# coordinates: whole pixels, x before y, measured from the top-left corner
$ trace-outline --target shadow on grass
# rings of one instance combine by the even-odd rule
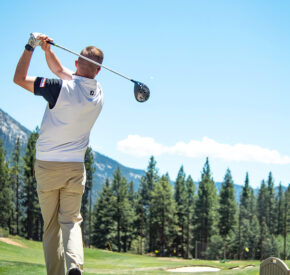
[[[0,274],[2,275],[7,274],[12,275],[21,275],[25,274],[30,275],[46,275],[46,269],[44,265],[38,264],[26,263],[14,261],[5,261],[1,260],[0,263]]]

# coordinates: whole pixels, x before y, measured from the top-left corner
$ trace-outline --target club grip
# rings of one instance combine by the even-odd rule
[[[51,41],[47,41],[47,43],[55,46],[56,44],[55,43]]]

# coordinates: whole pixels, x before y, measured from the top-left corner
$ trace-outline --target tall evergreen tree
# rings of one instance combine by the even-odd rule
[[[136,224],[137,217],[136,212],[136,210],[138,203],[137,199],[138,195],[134,190],[134,185],[133,181],[130,181],[128,185],[128,197],[129,207],[131,208],[129,220],[130,220],[129,225],[129,229],[127,237],[128,246],[127,244],[128,249],[130,249],[133,241],[137,237],[138,239],[138,227],[135,226]]]
[[[268,191],[265,181],[263,180],[258,194],[257,205],[258,217],[260,228],[260,238],[259,251],[260,253],[259,258],[262,260],[264,257],[264,241],[267,237],[269,233],[268,227],[266,221],[266,220],[268,213],[264,211],[269,209],[268,208],[268,204],[267,199],[269,198]]]
[[[13,188],[13,192],[14,200],[13,200],[15,207],[14,221],[16,229],[15,228],[15,232],[18,236],[20,233],[20,195],[21,175],[21,155],[20,157],[21,151],[21,147],[19,138],[17,138],[17,139],[12,156],[11,178]]]
[[[153,240],[152,235],[153,233],[151,223],[151,218],[149,214],[149,208],[151,200],[151,193],[154,188],[154,186],[159,179],[158,173],[158,169],[156,167],[156,162],[153,156],[151,156],[149,162],[145,175],[141,178],[140,183],[140,188],[141,202],[143,206],[143,210],[138,212],[144,216],[140,218],[144,220],[144,223],[140,223],[140,225],[144,225],[145,229],[140,229],[140,231],[145,232],[146,240],[148,240],[147,249],[150,252],[154,251],[153,250]]]
[[[121,222],[122,228],[122,237],[123,251],[126,252],[130,250],[133,239],[135,235],[135,231],[133,225],[135,220],[134,201],[134,196],[133,192],[134,192],[133,186],[133,182],[130,182],[128,185],[126,179],[125,181],[127,189],[127,194],[123,202],[123,207],[122,205],[123,211],[123,217]]]
[[[151,156],[149,162],[145,175],[141,178],[140,187],[142,198],[143,196],[144,206],[145,208],[149,208],[149,206],[151,198],[151,192],[154,188],[155,183],[159,180],[158,171],[156,167],[156,162],[153,156]]]
[[[185,235],[185,239],[186,247],[185,258],[190,258],[190,252],[192,248],[191,246],[193,226],[192,223],[194,215],[195,208],[195,186],[192,178],[189,174],[185,182],[186,192],[186,202],[185,211],[186,215],[185,224],[186,228],[185,229],[186,234]]]
[[[24,220],[23,218],[24,226],[24,234],[27,239],[42,240],[43,230],[43,222],[40,209],[36,188],[37,188],[36,180],[34,174],[35,152],[35,147],[36,141],[38,137],[38,128],[29,137],[27,145],[25,154],[23,159],[24,163],[24,170],[23,174],[24,178],[24,183],[21,191],[22,195],[21,199],[24,212]]]
[[[81,214],[83,218],[82,229],[83,238],[85,245],[90,246],[91,240],[92,220],[91,222],[92,210],[92,195],[93,179],[93,175],[95,171],[94,156],[91,147],[88,147],[86,151],[85,158],[86,180],[85,189],[84,193],[82,197]]]
[[[224,256],[226,259],[226,253],[228,242],[229,237],[230,239],[230,235],[236,231],[237,219],[237,206],[235,198],[234,188],[234,184],[233,182],[231,173],[229,169],[227,169],[221,189],[220,193],[219,208],[219,224],[218,224],[220,236],[223,238],[224,244]]]
[[[218,230],[217,226],[218,218],[218,200],[217,191],[212,177],[208,158],[207,158],[202,172],[201,179],[198,190],[198,196],[196,201],[195,214],[195,236],[196,240],[202,243],[201,251],[204,252],[206,248],[211,236],[216,234]]]
[[[137,235],[138,245],[138,253],[142,255],[145,249],[144,244],[144,240],[146,232],[145,233],[146,227],[146,217],[144,211],[144,204],[143,199],[139,188],[136,198],[135,211],[134,228],[136,229],[135,232],[136,237]]]
[[[115,216],[115,212],[116,198],[113,193],[112,187],[108,178],[104,184],[100,195],[95,204],[94,209],[94,225],[92,242],[94,246],[103,249],[107,248],[116,250],[118,247],[112,247],[116,238],[116,222],[114,218]]]
[[[255,206],[254,190],[251,187],[249,183],[249,177],[248,173],[246,173],[245,184],[242,190],[242,193],[240,199],[240,211],[239,216],[244,219],[251,220],[254,214]]]
[[[257,229],[257,219],[255,213],[255,198],[253,189],[249,186],[249,176],[246,172],[245,185],[243,186],[242,193],[240,199],[239,217],[238,230],[238,257],[239,259],[251,257],[252,253],[256,254],[251,249],[251,253],[247,252],[246,248],[250,249],[250,245],[255,241],[251,239],[252,237],[252,232]],[[257,238],[257,233],[256,231],[254,238]]]
[[[230,231],[234,231],[237,223],[236,215],[237,213],[237,207],[235,199],[234,186],[234,184],[232,179],[231,170],[227,169],[221,189],[220,193],[219,214],[219,230],[220,234],[222,237],[226,237],[229,233]]]
[[[275,216],[275,212],[277,208],[276,206],[277,204],[272,175],[270,172],[268,178],[267,183],[263,180],[258,194],[257,205],[258,221],[259,219],[260,231],[259,257],[261,260],[273,255],[277,254],[278,249],[277,244],[274,238],[274,235],[276,231],[277,220]]]
[[[128,187],[127,180],[121,174],[120,168],[118,167],[113,176],[112,187],[113,193],[116,198],[116,203],[115,208],[116,212],[114,217],[117,225],[117,243],[118,251],[120,252],[122,248],[125,253],[129,247],[128,247],[132,234],[133,217],[134,215],[133,210],[129,202],[128,195]]]
[[[277,211],[276,216],[277,214],[277,220],[276,235],[283,235],[283,205],[284,195],[283,188],[280,181],[280,183],[278,188],[277,203]]]
[[[177,176],[177,178],[175,182],[175,189],[174,196],[176,204],[177,210],[178,229],[177,236],[175,240],[176,246],[176,252],[177,256],[185,257],[186,245],[185,241],[186,237],[185,238],[186,224],[186,218],[187,214],[186,212],[187,202],[187,198],[185,182],[185,177],[186,177],[183,166],[181,166]]]
[[[165,175],[166,176],[162,176],[158,183],[155,184],[151,194],[150,214],[151,214],[152,230],[154,238],[153,244],[153,249],[159,253],[163,256],[172,254],[173,247],[172,246],[174,238],[177,232],[176,222],[177,222],[175,214],[176,205],[172,195],[172,190],[170,182],[169,177]]]
[[[5,154],[3,146],[2,139],[0,139],[0,191],[1,189],[0,196],[0,227],[5,229],[9,229],[10,232],[11,230],[11,218],[13,211],[12,196],[13,192],[9,179],[9,171],[8,164],[5,160]]]
[[[259,221],[256,215],[254,215],[250,223],[250,229],[246,231],[249,237],[248,239],[247,237],[248,242],[248,246],[246,246],[244,246],[244,257],[245,258],[259,259],[260,255],[259,256],[259,252],[260,238],[261,240],[260,234],[261,230],[260,229]],[[248,247],[249,251],[249,252],[245,250],[245,249]]]
[[[266,223],[269,230],[269,233],[272,235],[276,234],[277,218],[277,200],[274,187],[274,181],[271,171],[268,176],[267,184],[268,194],[266,212]]]

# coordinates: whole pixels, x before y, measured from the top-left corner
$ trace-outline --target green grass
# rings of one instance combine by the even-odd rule
[[[259,261],[233,261],[222,263],[215,261],[193,260],[184,260],[173,258],[162,258],[136,255],[127,253],[120,253],[112,252],[96,249],[85,249],[85,270],[84,275],[101,274],[145,274],[192,274],[196,273],[169,273],[165,269],[187,266],[208,266],[221,268],[222,271],[214,273],[197,273],[199,275],[211,275],[215,274],[222,275],[259,275]],[[46,275],[43,254],[41,242],[28,241],[17,237],[12,239],[26,247],[24,248],[0,242],[0,274],[19,275],[25,274],[30,275],[34,274],[41,275]],[[237,270],[230,270],[234,267],[241,267]],[[290,261],[286,261],[286,265],[290,266]],[[249,265],[254,267],[244,268]]]

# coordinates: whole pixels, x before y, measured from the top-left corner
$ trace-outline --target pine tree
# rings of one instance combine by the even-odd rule
[[[91,230],[92,224],[91,226],[92,200],[92,195],[93,179],[93,175],[95,171],[94,158],[93,152],[91,148],[92,147],[88,147],[86,151],[85,157],[86,179],[85,189],[84,193],[82,197],[81,214],[83,218],[82,229],[83,238],[84,242],[87,246],[90,246],[91,240]]]
[[[116,198],[113,193],[112,187],[108,178],[104,184],[100,195],[95,204],[94,209],[94,225],[92,242],[94,246],[103,249],[108,248],[112,249],[112,246],[116,237],[116,227],[117,229],[116,223],[114,219],[115,213]],[[114,251],[117,247],[113,247]]]
[[[254,200],[255,200],[254,196],[254,192],[252,188],[250,187],[249,182],[249,176],[247,172],[246,174],[245,185],[244,185],[240,199],[240,212],[239,214],[240,218],[249,220],[250,222],[254,214]]]
[[[13,211],[12,196],[13,192],[9,179],[9,171],[8,164],[5,160],[5,155],[3,147],[2,139],[0,139],[0,191],[1,189],[0,196],[0,228],[9,229],[10,232],[11,230],[11,218]]]
[[[264,241],[268,236],[269,232],[268,227],[266,221],[268,213],[264,210],[268,210],[268,203],[267,199],[269,198],[268,191],[264,180],[263,180],[258,194],[257,205],[258,217],[260,228],[260,238],[259,251],[260,253],[259,258],[262,260],[264,257]]]
[[[212,177],[208,158],[207,158],[202,172],[201,179],[198,190],[198,196],[196,201],[195,214],[195,235],[196,241],[200,241],[202,245],[201,251],[203,252],[206,251],[206,248],[211,236],[215,235],[217,233],[218,209],[218,202],[217,191]]]
[[[185,178],[186,176],[184,172],[183,166],[182,165],[178,173],[177,178],[175,182],[175,189],[174,196],[176,204],[177,209],[178,231],[177,236],[175,240],[176,246],[176,252],[177,256],[185,257],[186,244],[185,242],[186,220],[187,195],[186,193]]]
[[[128,185],[128,197],[129,205],[131,209],[130,214],[130,234],[128,234],[128,249],[131,249],[132,242],[138,238],[138,227],[136,227],[136,221],[137,219],[136,210],[138,203],[137,199],[138,195],[134,190],[134,185],[133,181],[130,181]]]
[[[268,177],[267,184],[268,196],[267,200],[266,215],[266,223],[268,227],[270,235],[271,234],[272,235],[276,234],[277,216],[277,200],[274,187],[274,182],[273,177],[271,172],[270,172]]]
[[[238,257],[239,259],[252,257],[253,250],[251,250],[251,253],[247,252],[246,248],[250,249],[251,244],[255,241],[252,239],[252,231],[257,229],[257,219],[255,213],[256,212],[255,207],[255,200],[254,193],[253,189],[249,186],[249,176],[246,172],[245,184],[243,188],[242,193],[240,199],[239,218],[238,229]],[[257,233],[256,231],[254,238],[257,238]]]
[[[168,256],[172,254],[172,247],[174,238],[177,232],[176,222],[177,222],[175,214],[176,205],[172,195],[172,189],[169,178],[166,174],[155,184],[151,194],[151,202],[149,210],[152,218],[152,230],[154,238],[152,241],[154,251],[162,256]]]
[[[277,202],[277,211],[276,216],[277,214],[277,220],[276,235],[283,235],[283,205],[284,195],[283,188],[280,182],[278,189]]]
[[[235,199],[234,186],[230,170],[227,169],[222,186],[220,194],[219,207],[219,224],[218,224],[220,236],[224,239],[224,258],[226,258],[226,253],[228,242],[230,235],[236,231],[237,219],[237,207]]]
[[[21,151],[21,146],[19,138],[17,138],[17,139],[12,156],[11,178],[12,185],[13,187],[14,207],[15,209],[14,222],[16,229],[16,234],[19,235],[20,233],[20,195],[21,175],[21,165],[20,160],[21,162],[21,155],[20,157]]]
[[[134,215],[132,207],[130,205],[128,197],[128,186],[127,181],[121,174],[119,166],[113,175],[112,187],[113,193],[116,198],[115,210],[116,210],[114,217],[117,225],[117,242],[118,252],[120,252],[123,246],[123,251],[126,252],[128,248],[129,243],[129,239],[131,239],[132,232],[133,218]]]
[[[151,156],[149,162],[145,175],[141,178],[140,183],[140,188],[141,202],[143,206],[143,210],[138,212],[144,216],[140,217],[144,222],[139,224],[145,227],[139,230],[145,233],[146,239],[148,242],[148,249],[147,247],[148,252],[152,252],[153,250],[153,242],[152,235],[153,233],[151,223],[151,218],[149,214],[149,208],[151,200],[151,193],[154,188],[154,186],[159,179],[157,167],[156,169],[156,162],[153,156]]]
[[[134,224],[134,228],[136,228],[135,234],[136,234],[138,242],[138,253],[142,255],[144,251],[145,247],[144,249],[145,228],[146,218],[144,211],[144,204],[143,199],[139,188],[136,198],[135,215]]]
[[[24,213],[23,223],[24,223],[25,236],[27,239],[42,240],[43,230],[43,222],[40,209],[36,188],[37,188],[36,180],[34,174],[35,152],[35,147],[36,141],[38,137],[38,128],[30,136],[28,140],[26,151],[23,159],[24,163],[24,173],[23,171],[24,180],[23,178],[24,183],[21,191],[22,195],[21,200]]]
[[[260,255],[259,256],[259,252],[260,238],[261,240],[260,234],[261,230],[260,229],[259,221],[256,215],[254,215],[250,223],[250,229],[246,231],[248,232],[245,234],[248,234],[248,246],[249,252],[245,251],[245,246],[244,249],[244,258],[246,258],[259,259]]]
[[[127,252],[131,247],[132,241],[134,237],[135,233],[134,227],[133,226],[135,218],[134,203],[134,199],[130,201],[130,196],[131,198],[132,194],[133,189],[130,188],[134,185],[130,184],[128,186],[127,181],[125,181],[127,189],[127,195],[124,199],[122,209],[123,207],[123,217],[121,221],[122,235],[123,252]]]
[[[190,252],[192,248],[191,246],[192,234],[193,228],[192,223],[194,215],[195,197],[195,186],[193,180],[189,174],[185,182],[186,192],[186,204],[185,209],[186,217],[185,221],[186,229],[185,228],[186,235],[185,239],[186,247],[185,258],[188,259],[190,258]]]

